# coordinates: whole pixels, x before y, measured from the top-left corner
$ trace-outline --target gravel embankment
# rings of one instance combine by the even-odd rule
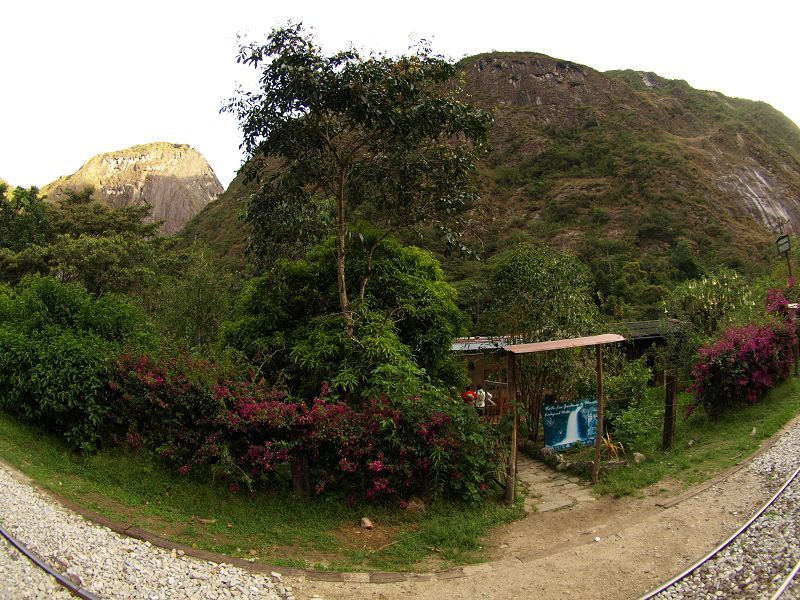
[[[794,579],[790,585],[786,589],[781,597],[781,600],[800,600],[800,573]]]
[[[237,567],[198,560],[156,547],[147,542],[121,536],[104,527],[89,522],[64,508],[31,486],[20,483],[0,466],[0,525],[54,568],[100,598],[197,599],[255,598],[273,600],[293,600],[292,588],[285,588],[279,575],[269,576],[251,574]],[[0,550],[0,599],[41,598],[72,598],[67,591],[3,540]]]
[[[692,574],[658,596],[658,598],[761,598],[768,597],[777,589],[800,558],[800,479],[796,479],[776,502],[754,524],[714,558],[699,568]],[[773,494],[800,464],[800,425],[799,423],[766,452],[751,463],[750,468],[763,479],[765,489]]]
[[[23,556],[3,538],[0,536],[0,598],[9,600],[14,599],[25,600],[43,598],[65,599],[74,598],[71,594],[56,582],[54,578],[37,567],[33,563]]]

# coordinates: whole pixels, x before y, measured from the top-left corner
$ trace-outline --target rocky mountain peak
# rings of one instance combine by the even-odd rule
[[[42,193],[52,199],[58,199],[66,189],[80,191],[88,187],[93,188],[96,199],[113,206],[140,205],[149,204],[152,208],[150,218],[154,221],[162,221],[161,233],[172,234],[180,231],[191,218],[222,193],[223,189],[212,168],[198,151],[185,144],[159,142],[135,146],[122,150],[100,154],[88,160],[79,170],[44,187]]]

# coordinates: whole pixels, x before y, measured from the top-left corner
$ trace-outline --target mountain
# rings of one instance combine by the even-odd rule
[[[161,229],[162,234],[173,234],[181,230],[188,221],[222,193],[223,189],[212,169],[202,155],[188,145],[161,142],[134,146],[124,150],[100,154],[87,161],[79,170],[44,187],[41,194],[57,200],[68,189],[79,191],[91,186],[96,198],[112,206],[151,204],[151,219],[163,222]]]
[[[774,231],[781,225],[788,232],[800,233],[800,128],[766,103],[727,97],[717,92],[692,89],[685,81],[668,80],[651,73],[628,71],[599,72],[586,66],[533,53],[490,53],[463,59],[464,98],[494,114],[490,139],[493,150],[478,168],[485,199],[473,212],[468,240],[485,259],[517,243],[542,242],[576,252],[591,267],[604,311],[618,317],[653,316],[665,291],[676,282],[723,264],[753,276],[775,262]],[[238,177],[229,189],[194,218],[185,232],[206,241],[232,264],[238,261],[248,233],[235,216],[245,208],[248,189]],[[443,267],[458,288],[465,305],[478,315],[486,294],[487,263],[451,258],[443,260]],[[435,251],[444,251],[431,239],[428,245]]]

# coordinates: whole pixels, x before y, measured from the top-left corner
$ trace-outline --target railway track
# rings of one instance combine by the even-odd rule
[[[0,525],[0,537],[6,540],[9,544],[37,567],[51,576],[62,586],[75,596],[87,600],[99,600],[97,597],[87,590],[75,584],[72,580],[53,569],[39,557]]]
[[[786,598],[787,600],[791,598],[800,598],[800,574],[800,562],[799,560],[795,566],[772,596],[770,600],[776,600]]]
[[[752,597],[778,599],[800,598],[800,510],[800,468],[797,468],[770,500],[727,540],[677,576],[645,595],[639,600],[685,598]]]

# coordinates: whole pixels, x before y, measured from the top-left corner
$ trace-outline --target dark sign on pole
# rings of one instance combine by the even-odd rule
[[[777,250],[779,255],[787,253],[790,251],[790,239],[788,235],[782,235],[777,238],[776,242]]]
[[[787,268],[790,279],[792,278],[792,273],[790,260],[789,256],[790,248],[790,239],[788,235],[785,234],[778,237],[776,241],[777,250],[779,255],[784,255],[786,259],[787,263]]]

